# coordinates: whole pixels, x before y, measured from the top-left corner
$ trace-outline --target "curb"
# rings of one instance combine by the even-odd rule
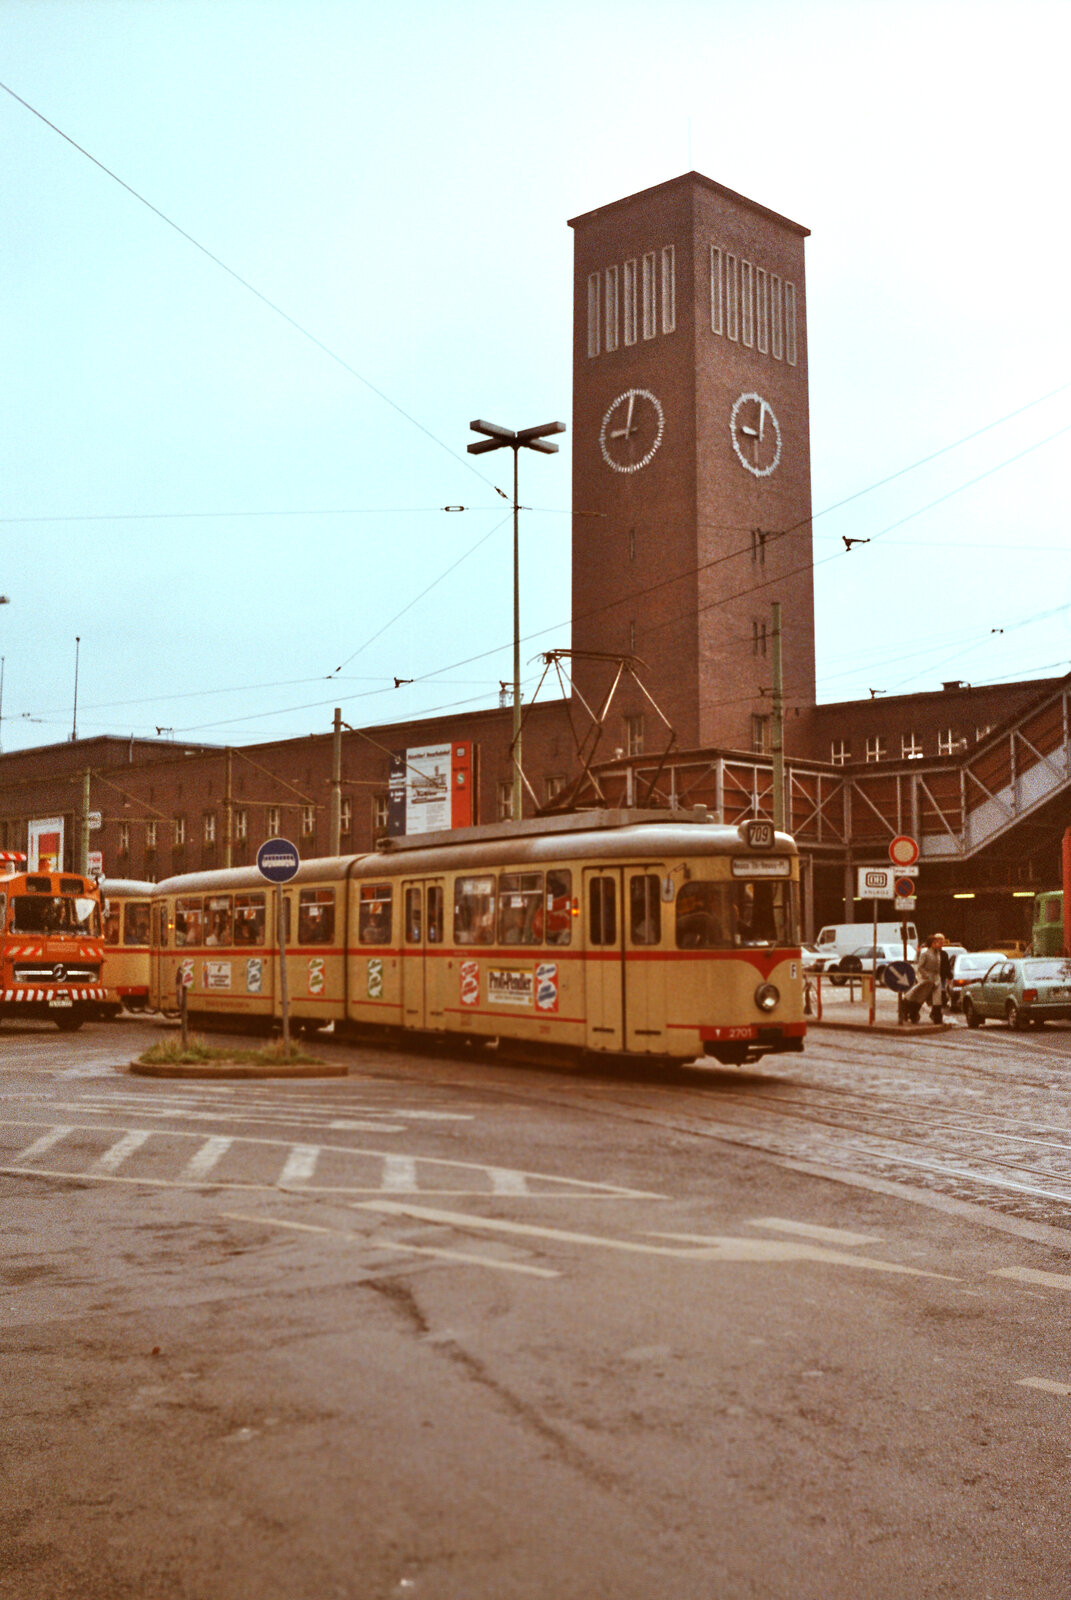
[[[835,1031],[846,1031],[900,1038],[931,1038],[952,1031],[960,1031],[955,1024],[948,1022],[937,1024],[896,1024],[876,1023],[872,1025],[866,1022],[817,1020],[810,1018],[806,1020],[808,1032],[817,1028]]]
[[[167,1063],[143,1064],[136,1061],[129,1063],[129,1073],[141,1076],[165,1079],[235,1079],[334,1078],[348,1076],[347,1064],[311,1063],[297,1063],[268,1066],[252,1063]]]

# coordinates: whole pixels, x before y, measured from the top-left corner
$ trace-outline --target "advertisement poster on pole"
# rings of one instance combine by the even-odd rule
[[[31,819],[28,824],[28,872],[57,872],[63,870],[64,848],[64,819],[60,817],[41,819]]]

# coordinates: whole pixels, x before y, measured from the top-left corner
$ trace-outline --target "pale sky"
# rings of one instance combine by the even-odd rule
[[[315,0],[0,0],[0,81],[321,343],[326,353],[16,100],[2,92],[0,486],[4,751],[66,739],[72,727],[76,635],[81,637],[77,730],[241,743],[328,730],[334,704],[354,726],[497,702],[498,680],[511,677],[511,551],[509,453],[467,458],[473,416],[519,428],[571,415],[572,234],[565,219],[693,168],[812,229],[807,255],[819,700],[1065,673],[1071,666],[1071,558],[1066,491],[1071,395],[1066,59],[1071,55],[1071,7],[1063,0],[1007,4],[630,0],[486,6]],[[537,650],[569,643],[570,439],[557,457],[522,457],[522,629],[525,682],[535,685]],[[878,489],[871,486],[939,451],[938,458]],[[873,541],[845,555],[842,534]]]

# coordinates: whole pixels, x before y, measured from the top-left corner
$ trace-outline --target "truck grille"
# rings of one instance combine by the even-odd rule
[[[99,982],[100,968],[82,963],[76,965],[35,963],[31,964],[16,964],[13,969],[14,982],[30,984],[95,984]]]

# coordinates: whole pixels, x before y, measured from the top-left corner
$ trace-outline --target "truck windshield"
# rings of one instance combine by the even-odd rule
[[[91,897],[74,897],[41,895],[25,896],[15,895],[13,899],[12,932],[26,934],[100,936],[99,903]]]

